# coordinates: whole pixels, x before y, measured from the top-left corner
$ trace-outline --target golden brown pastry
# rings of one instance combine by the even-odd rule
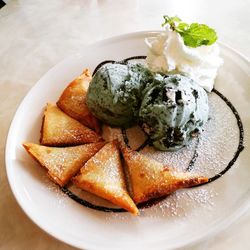
[[[142,154],[132,150],[123,145],[121,148],[126,165],[130,182],[132,194],[133,199],[136,204],[147,201],[151,199],[161,197],[169,194],[179,189],[194,186],[208,181],[208,178],[194,175],[190,173],[178,172],[172,170],[163,164],[156,161]]]
[[[63,112],[55,105],[51,104],[48,104],[44,113],[43,126],[42,124],[40,143],[44,145],[51,146],[65,146],[80,145],[86,143],[97,142],[103,139],[95,132],[69,116]]]
[[[86,104],[86,96],[89,85],[90,82],[92,78],[89,70],[85,69],[82,74],[70,83],[65,89],[59,99],[57,103],[57,106],[67,114],[73,118],[77,120],[88,127],[92,128],[93,129],[98,133],[100,133],[100,126],[99,122],[90,112]]]
[[[88,161],[80,170],[80,174],[73,178],[73,181],[76,186],[86,191],[88,191],[109,201],[123,208],[136,215],[138,214],[138,210],[132,199],[130,197],[126,189],[126,185],[123,172],[119,151],[116,140],[108,143]]]
[[[51,179],[56,183],[62,186],[66,185],[71,178],[77,173],[87,160],[88,160],[99,150],[104,146],[104,142],[98,142],[96,143],[92,143],[78,146],[62,148],[50,147],[40,145],[32,143],[24,143],[23,145],[27,152],[38,162],[44,167],[48,170],[48,174]]]

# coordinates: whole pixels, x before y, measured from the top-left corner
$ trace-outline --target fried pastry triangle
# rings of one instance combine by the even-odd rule
[[[80,145],[86,143],[101,141],[102,139],[97,133],[90,129],[86,127],[82,124],[76,120],[72,118],[63,112],[56,106],[51,104],[47,104],[46,111],[45,109],[43,123],[41,131],[41,138],[40,140],[41,144],[49,146],[63,146]]]
[[[73,181],[77,187],[90,192],[105,199],[110,201],[118,206],[123,208],[136,215],[138,214],[138,210],[132,199],[130,197],[126,189],[126,185],[121,162],[119,150],[116,141],[112,141],[107,144],[88,161],[80,170],[80,174],[73,178]]]
[[[163,164],[156,161],[142,154],[137,152],[130,149],[125,146],[121,146],[121,148],[126,165],[127,170],[130,181],[132,196],[133,199],[136,204],[147,201],[151,199],[161,197],[169,194],[179,189],[194,186],[208,181],[208,178],[194,175],[190,173],[182,172],[176,172],[172,170]]]
[[[90,112],[86,104],[86,100],[87,90],[89,86],[89,82],[90,82],[92,78],[90,73],[88,69],[85,69],[82,74],[70,83],[65,89],[59,99],[57,103],[57,106],[67,114],[73,118],[77,120],[83,124],[93,129],[98,133],[100,132],[100,125],[97,119]]]
[[[92,143],[78,146],[62,148],[50,147],[40,145],[32,143],[24,143],[23,145],[27,152],[38,162],[48,170],[48,174],[51,179],[56,183],[62,186],[66,185],[71,178],[77,173],[87,160],[88,160],[99,150],[104,146],[104,142],[98,142],[96,143]]]

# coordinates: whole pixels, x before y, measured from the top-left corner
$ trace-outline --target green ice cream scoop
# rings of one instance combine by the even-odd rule
[[[87,104],[91,112],[100,120],[112,126],[128,127],[137,122],[139,109],[142,97],[142,91],[148,83],[152,81],[153,75],[146,67],[141,64],[135,64],[109,63],[100,67],[94,76],[89,86],[87,97]]]
[[[209,110],[207,94],[204,89],[191,79],[182,75],[177,74],[175,75],[170,75],[165,77],[159,85],[159,82],[152,87],[148,89],[144,97],[140,108],[139,115],[144,131],[148,134],[154,146],[160,150],[176,150],[186,145],[195,134],[201,130],[203,125],[207,122]]]

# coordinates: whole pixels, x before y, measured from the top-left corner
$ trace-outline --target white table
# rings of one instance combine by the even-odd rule
[[[30,0],[9,0],[4,8],[0,9],[0,132],[0,165],[1,169],[0,180],[0,191],[1,195],[0,210],[0,249],[74,249],[51,237],[34,225],[22,211],[15,200],[8,185],[5,169],[4,156],[4,147],[9,126],[14,113],[22,99],[28,91],[45,72],[65,57],[78,52],[87,44],[109,37],[134,31],[160,29],[163,14],[174,15],[176,14],[188,22],[197,21],[209,24],[217,30],[220,40],[231,46],[250,58],[250,17],[249,13],[250,7],[250,0],[240,0],[236,1],[228,0],[126,0],[54,0],[50,1],[38,0],[34,1]],[[211,239],[198,245],[191,249],[225,249],[229,250],[238,249],[250,249],[249,231],[250,227],[250,211],[224,231]]]

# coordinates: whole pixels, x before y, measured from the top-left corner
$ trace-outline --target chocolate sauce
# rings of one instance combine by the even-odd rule
[[[104,61],[97,65],[97,66],[94,70],[92,75],[94,76],[94,75],[97,71],[100,67],[101,68],[103,65],[110,63],[116,63],[116,61],[112,60],[108,60]]]
[[[82,199],[78,196],[72,192],[66,187],[62,187],[61,190],[72,199],[78,203],[86,207],[91,208],[95,210],[106,212],[118,212],[116,213],[122,212],[126,212],[126,210],[119,208],[112,208],[101,206],[95,205],[87,201]]]
[[[95,205],[87,201],[82,199],[78,196],[72,192],[66,187],[61,187],[62,192],[69,196],[72,199],[78,203],[88,208],[104,212],[117,212],[115,213],[128,212],[124,209],[120,208],[113,208]],[[152,199],[149,201],[138,204],[137,205],[137,206],[139,209],[148,208],[153,206],[157,204],[161,201],[165,199],[168,196],[163,196],[165,197],[155,198],[157,199]]]
[[[144,59],[147,57],[145,56],[132,56],[134,57],[130,57],[120,61],[110,60],[108,60],[104,61],[97,65],[93,72],[93,75],[97,72],[99,68],[100,68],[104,65],[109,63],[116,64],[126,64],[131,60]]]
[[[236,118],[239,131],[239,141],[237,149],[233,157],[229,162],[225,169],[220,172],[209,179],[207,183],[203,183],[196,186],[194,187],[205,185],[214,181],[223,176],[233,165],[236,161],[242,151],[243,151],[244,147],[244,133],[243,124],[238,112],[231,102],[221,93],[217,90],[215,89],[211,90],[220,97],[228,106],[231,110],[235,117]]]
[[[238,145],[237,150],[234,154],[233,158],[230,160],[228,164],[223,170],[212,177],[210,177],[207,183],[203,183],[190,188],[192,188],[200,186],[205,185],[214,181],[223,176],[233,165],[236,161],[244,147],[244,133],[243,124],[239,115],[239,114],[231,102],[221,93],[218,90],[214,89],[212,91],[220,97],[228,106],[230,108],[236,119],[239,130],[239,141]],[[89,208],[100,211],[105,212],[114,212],[116,213],[127,212],[126,210],[119,208],[112,208],[101,206],[95,205],[87,201],[82,199],[78,196],[72,192],[66,187],[63,187],[60,189],[72,199],[82,205]],[[110,63],[118,63],[127,64],[131,60],[141,59],[145,59],[147,56],[133,56],[118,62],[113,60],[109,60],[101,62],[94,70],[93,75],[96,73],[99,68],[105,64]],[[137,205],[138,209],[144,208],[148,208],[154,206],[167,197],[165,196],[160,198],[154,199]],[[199,143],[199,139],[197,139],[197,143],[194,150],[194,153],[185,171],[191,171],[195,166],[196,159],[198,158],[198,153],[197,151]],[[146,138],[146,141],[135,150],[140,151],[145,147],[151,145],[150,140]],[[127,146],[129,146],[129,141],[125,129],[122,129],[123,138]]]
[[[194,151],[194,153],[191,159],[187,168],[186,167],[186,171],[191,171],[194,167],[194,163],[195,165],[196,160],[198,157],[198,151],[197,151],[199,143],[199,138],[198,136]]]
[[[123,140],[127,147],[130,148],[129,141],[129,140],[127,136],[126,129],[122,128],[121,130],[122,132]],[[139,151],[138,152],[144,148],[145,147],[151,145],[150,139],[148,138],[136,149],[135,150],[135,151]]]

